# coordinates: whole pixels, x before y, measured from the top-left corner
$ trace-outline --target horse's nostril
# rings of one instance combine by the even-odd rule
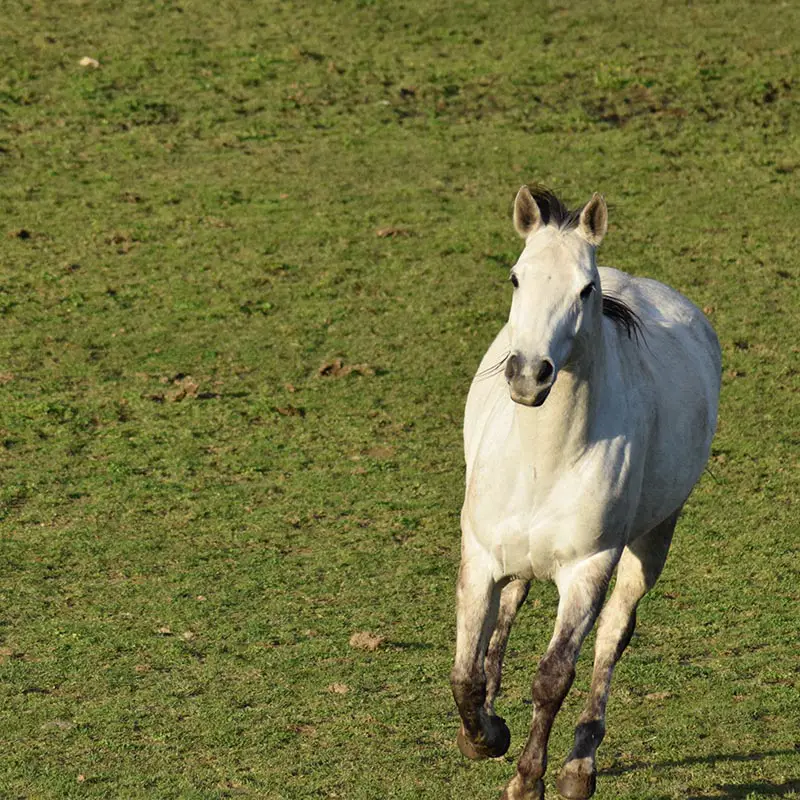
[[[544,383],[552,377],[554,370],[553,364],[548,358],[542,361],[536,377],[537,383]]]
[[[511,355],[508,359],[506,364],[505,373],[506,379],[509,381],[513,379],[519,372],[519,358],[515,355]]]

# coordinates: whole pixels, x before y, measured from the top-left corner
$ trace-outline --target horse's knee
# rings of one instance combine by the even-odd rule
[[[575,677],[575,670],[574,665],[570,659],[561,655],[553,654],[547,654],[541,661],[532,685],[532,699],[535,707],[544,707],[553,705],[560,706],[570,687]]]

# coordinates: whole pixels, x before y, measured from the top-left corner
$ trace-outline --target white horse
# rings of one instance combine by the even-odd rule
[[[617,570],[616,583],[599,619],[590,695],[576,728],[574,746],[557,780],[562,797],[587,799],[595,792],[595,754],[605,732],[605,710],[613,669],[634,632],[636,605],[655,583],[663,567],[680,510],[705,467],[716,424],[721,362],[717,336],[701,311],[679,293],[658,282],[595,266],[595,251],[607,230],[607,206],[598,193],[580,210],[570,211],[546,188],[522,186],[514,203],[514,225],[526,245],[509,278],[514,287],[509,319],[485,355],[469,391],[465,417],[466,492],[461,516],[462,552],[457,591],[457,643],[451,685],[462,723],[457,739],[461,751],[470,758],[500,757],[509,748],[509,730],[492,707],[500,685],[502,659],[511,625],[533,578],[554,580],[560,596],[555,630],[532,685],[533,714],[530,735],[502,800],[542,800],[549,734],[555,717],[573,681],[579,649],[601,610],[612,573]]]

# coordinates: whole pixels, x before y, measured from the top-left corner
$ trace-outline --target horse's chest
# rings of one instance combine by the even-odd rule
[[[566,468],[555,469],[512,449],[504,458],[485,456],[474,464],[470,475],[462,516],[463,524],[491,558],[496,577],[515,575],[527,578],[550,578],[560,566],[589,556],[605,547],[605,537],[610,528],[623,525],[627,507],[622,501],[624,478],[624,452],[617,455],[618,467],[611,482],[608,477],[609,453],[602,459],[590,454]]]

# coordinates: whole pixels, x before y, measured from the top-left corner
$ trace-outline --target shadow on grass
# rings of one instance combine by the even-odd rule
[[[707,800],[712,797],[721,800],[742,800],[753,794],[778,797],[783,797],[800,792],[800,780],[790,780],[779,784],[760,782],[737,784],[723,784],[717,786],[713,795],[689,795],[686,800]]]
[[[606,769],[600,770],[601,774],[608,775],[620,775],[649,767],[657,770],[699,764],[711,764],[722,761],[733,762],[753,762],[763,760],[767,758],[795,754],[799,751],[796,747],[791,749],[773,750],[760,752],[742,753],[714,754],[706,756],[698,756],[677,760],[650,763],[642,761],[617,766]]]
[[[643,762],[637,762],[600,771],[605,775],[619,775],[645,768],[651,768],[657,770],[699,764],[713,764],[720,761],[737,762],[756,762],[772,757],[796,754],[797,748],[781,750],[773,750],[761,752],[716,754],[650,764]],[[712,797],[716,800],[742,800],[752,794],[774,797],[785,797],[791,794],[800,793],[800,779],[792,779],[778,784],[760,781],[740,784],[720,784],[715,786],[713,794],[689,795],[686,800],[707,800]]]

